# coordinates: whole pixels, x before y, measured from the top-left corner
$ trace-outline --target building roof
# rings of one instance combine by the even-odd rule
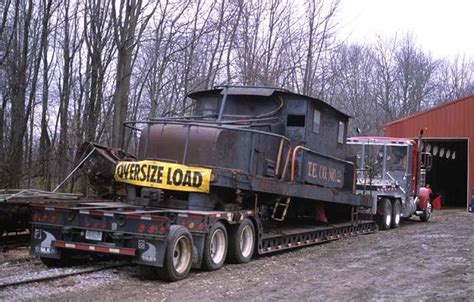
[[[426,114],[443,109],[450,106],[453,106],[461,102],[471,99],[473,99],[474,95],[474,94],[471,94],[459,99],[452,101],[446,102],[431,108],[416,113],[410,116],[398,119],[399,120],[392,121],[388,123],[380,125],[379,127],[380,131],[389,126],[403,122],[407,120],[413,119]]]

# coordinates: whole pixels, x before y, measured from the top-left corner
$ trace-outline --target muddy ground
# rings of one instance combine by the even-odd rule
[[[176,283],[142,280],[134,267],[124,268],[71,277],[51,282],[34,284],[5,289],[0,294],[0,300],[34,300],[79,301],[100,300],[105,301],[140,300],[195,301],[222,300],[231,301],[251,300],[255,301],[270,300],[306,301],[311,300],[425,300],[434,301],[457,300],[474,300],[474,215],[461,210],[442,210],[435,212],[431,222],[421,223],[416,220],[404,222],[401,228],[389,231],[383,231],[373,234],[343,239],[320,245],[258,258],[245,265],[228,265],[219,271],[211,272],[193,271],[187,279]]]

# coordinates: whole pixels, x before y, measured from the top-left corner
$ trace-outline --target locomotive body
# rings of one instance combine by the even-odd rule
[[[137,159],[179,164],[213,169],[213,178],[210,182],[210,194],[181,194],[172,191],[181,191],[178,184],[175,190],[162,191],[157,184],[154,194],[150,194],[150,189],[144,190],[146,194],[141,194],[141,187],[149,187],[147,184],[129,187],[129,202],[137,201],[141,204],[168,205],[167,198],[179,196],[184,202],[179,203],[183,208],[194,209],[221,210],[242,208],[235,204],[245,199],[245,195],[236,198],[234,190],[239,189],[243,192],[269,193],[265,187],[260,188],[259,183],[268,184],[283,182],[287,185],[303,186],[297,197],[307,199],[304,193],[317,194],[325,188],[337,188],[344,192],[352,192],[354,188],[354,164],[337,158],[343,157],[348,116],[317,99],[291,93],[282,89],[249,87],[226,87],[209,91],[197,92],[190,95],[196,102],[193,117],[185,118],[158,119],[140,122],[129,122],[128,126],[142,124],[142,128]],[[360,198],[351,196],[351,202],[335,199],[315,198],[320,201],[337,202],[355,205],[360,204]],[[145,196],[160,196],[161,200],[147,198]],[[289,195],[282,192],[277,195]]]

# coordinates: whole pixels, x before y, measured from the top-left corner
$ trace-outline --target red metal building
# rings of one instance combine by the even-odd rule
[[[407,137],[417,137],[420,129],[424,129],[424,135],[425,139],[424,150],[433,153],[433,167],[427,176],[427,181],[431,183],[434,191],[440,194],[444,200],[444,204],[450,206],[469,206],[472,202],[474,207],[474,94],[454,101],[449,102],[427,110],[419,112],[411,116],[380,126],[380,130],[384,131],[386,136]]]

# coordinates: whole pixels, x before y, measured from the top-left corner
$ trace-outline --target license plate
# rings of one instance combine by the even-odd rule
[[[100,231],[86,230],[85,238],[89,240],[100,241],[102,240],[102,232]]]

